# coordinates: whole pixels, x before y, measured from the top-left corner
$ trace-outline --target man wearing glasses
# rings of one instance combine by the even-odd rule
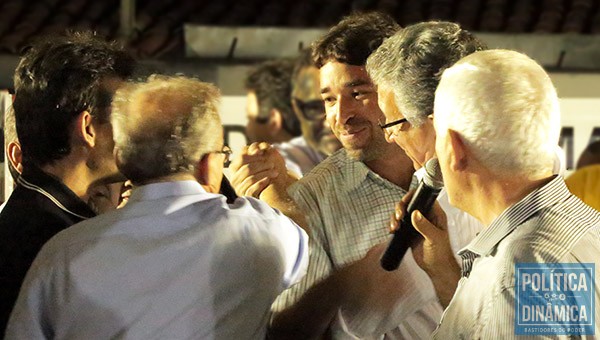
[[[286,161],[286,168],[301,176],[307,173],[329,155],[341,148],[341,144],[332,132],[326,120],[324,103],[321,97],[320,90],[319,70],[314,66],[310,49],[305,49],[297,59],[291,79],[292,89],[292,107],[300,124],[302,135],[293,139],[288,142],[274,145],[276,149],[280,152]]]
[[[408,26],[388,39],[367,59],[367,71],[378,87],[379,105],[385,115],[387,123],[381,125],[386,135],[386,141],[399,145],[411,159],[415,170],[415,179],[424,177],[424,164],[435,155],[436,136],[432,120],[435,91],[438,85],[442,72],[463,57],[485,48],[485,45],[474,36],[455,23],[432,21]],[[454,253],[468,244],[484,226],[474,218],[449,204],[446,191],[442,190],[437,200],[447,216],[447,227],[450,232],[450,242]],[[445,273],[449,275],[442,281],[445,285],[436,285],[436,291],[443,306],[447,306],[458,283],[460,269],[455,260],[437,264],[446,268],[455,266],[454,271],[437,270],[437,273]]]
[[[48,242],[34,262],[23,285],[5,337],[13,339],[68,338],[103,339],[115,338],[214,339],[260,339],[265,337],[270,305],[278,294],[303,276],[308,262],[308,239],[306,233],[281,213],[254,198],[240,198],[230,205],[218,193],[229,151],[223,147],[223,135],[218,111],[219,92],[213,85],[181,77],[159,77],[140,84],[129,84],[115,94],[111,119],[114,129],[115,153],[119,169],[135,185],[127,206],[73,226]]]

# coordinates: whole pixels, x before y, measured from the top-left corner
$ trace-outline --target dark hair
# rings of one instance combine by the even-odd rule
[[[391,87],[396,95],[396,100],[405,117],[413,124],[419,125],[433,110],[435,91],[439,83],[443,71],[453,65],[459,60],[468,55],[487,48],[484,43],[455,23],[438,21],[430,21],[407,26],[383,43],[378,50],[368,58],[367,69],[373,81],[379,85],[386,84]]]
[[[297,58],[296,58],[291,78],[292,90],[296,86],[297,78],[300,72],[305,68],[311,66],[315,66],[314,62],[312,58],[312,49],[308,48],[303,48],[300,52]]]
[[[345,18],[332,28],[319,40],[313,44],[313,59],[316,66],[320,68],[329,61],[334,60],[346,64],[360,66],[365,64],[369,55],[373,52],[380,46],[384,39],[389,37],[396,33],[401,27],[387,14],[374,12],[370,13],[355,13]]]
[[[264,118],[268,117],[271,110],[276,109],[282,114],[283,122],[283,128],[293,136],[301,135],[300,124],[292,109],[291,100],[291,78],[294,66],[294,59],[278,59],[267,61],[259,64],[250,71],[246,79],[245,86],[248,91],[253,91],[256,95],[259,109],[258,116]]]
[[[82,32],[44,38],[33,44],[22,57],[14,75],[15,99],[13,106],[15,111],[16,127],[23,154],[23,163],[42,166],[62,158],[70,153],[70,126],[78,115],[87,109],[93,117],[101,122],[108,122],[109,108],[113,93],[103,89],[103,80],[108,77],[127,78],[133,73],[135,63],[131,56],[115,43],[106,41],[90,32]]]
[[[600,156],[600,140],[597,140],[587,145],[583,152],[586,153],[588,153],[595,156]]]

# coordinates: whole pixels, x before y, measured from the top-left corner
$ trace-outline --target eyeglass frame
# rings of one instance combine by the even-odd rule
[[[222,154],[225,156],[224,159],[223,164],[224,168],[228,168],[229,167],[231,163],[231,158],[230,160],[232,153],[233,153],[231,149],[228,145],[224,145],[222,148],[222,150],[212,152]]]
[[[304,101],[294,97],[292,97],[292,99],[293,103],[297,106],[303,118],[307,120],[313,121],[317,121],[322,119],[326,116],[326,112],[325,108],[324,101],[320,99],[308,100],[310,101]],[[307,116],[305,109],[306,107],[311,105],[312,104],[316,104],[317,102],[322,104],[322,109],[321,113],[318,117],[316,116]]]

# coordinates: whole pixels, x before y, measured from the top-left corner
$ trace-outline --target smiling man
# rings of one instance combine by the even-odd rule
[[[428,338],[441,316],[442,310],[429,279],[412,260],[412,256],[396,272],[386,272],[379,266],[379,258],[388,237],[386,228],[395,203],[405,194],[413,175],[412,162],[397,145],[386,143],[384,132],[378,125],[385,118],[378,105],[377,89],[365,69],[366,58],[386,39],[401,29],[390,17],[380,14],[356,14],[341,21],[313,46],[314,61],[320,72],[321,96],[324,101],[327,123],[344,147],[318,165],[307,175],[290,188],[289,192],[308,220],[311,233],[311,256],[307,276],[297,285],[282,294],[274,306],[277,313],[272,323],[271,336],[285,338],[312,338],[328,333],[333,339],[362,338]]]

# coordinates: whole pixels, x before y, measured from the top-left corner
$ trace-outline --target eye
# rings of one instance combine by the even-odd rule
[[[323,102],[324,100],[325,104],[330,106],[334,104],[336,102],[336,98],[332,96],[325,96],[327,97],[323,97]]]
[[[362,90],[364,91],[353,91],[352,94],[353,98],[354,98],[357,100],[362,100],[366,99],[368,95],[372,93],[371,91],[366,91]]]

